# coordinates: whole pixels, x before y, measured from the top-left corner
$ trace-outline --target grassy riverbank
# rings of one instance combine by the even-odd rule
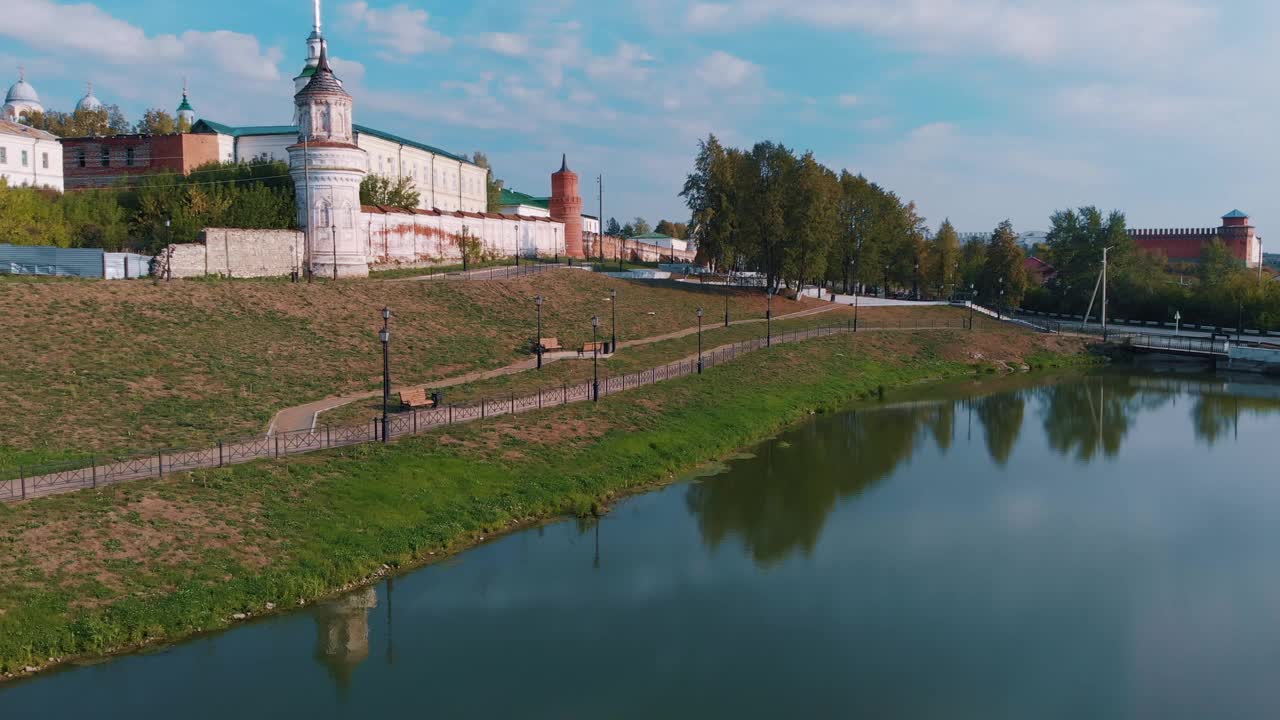
[[[1082,363],[1082,341],[1000,329],[988,332],[928,331],[838,336],[759,352],[691,377],[609,397],[598,405],[581,404],[458,427],[384,447],[369,446],[118,486],[0,508],[0,672],[10,673],[72,656],[96,654],[228,626],[237,617],[293,607],[394,568],[430,561],[502,532],[560,514],[593,512],[618,495],[672,480],[683,471],[753,443],[806,416],[888,388],[1025,364],[1049,365]]]

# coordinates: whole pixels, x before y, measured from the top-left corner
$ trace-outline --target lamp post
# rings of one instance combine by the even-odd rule
[[[975,284],[971,282],[970,291],[971,298],[969,304],[969,330],[973,331],[974,323],[974,307],[978,297]]]
[[[853,330],[856,334],[858,330],[859,302],[859,296],[855,290],[854,297],[854,309]]]
[[[883,297],[887,299],[889,290],[889,277],[890,265],[886,264],[884,267],[884,280]]]
[[[616,288],[610,290],[611,312],[612,317],[611,322],[611,352],[617,352],[617,335],[616,312],[617,292]]]
[[[336,230],[336,218],[331,218],[331,227],[332,249],[333,253],[332,257],[333,271],[333,278],[336,282],[338,278],[337,249]]]
[[[996,305],[997,313],[997,320],[1003,320],[1002,313],[1002,309],[1004,294],[1004,279],[1002,275],[998,280],[1000,287]]]
[[[541,316],[544,299],[539,294],[534,300],[537,311],[537,336],[535,339],[535,344],[537,355],[537,367],[540,371],[543,365],[543,353],[544,351],[542,339],[542,323]]]
[[[167,217],[165,221],[166,233],[166,238],[167,244],[171,246],[173,243],[173,235],[171,227],[171,219]],[[172,250],[168,250],[168,261],[166,264],[166,281],[171,281],[172,277]]]
[[[382,441],[386,444],[389,440],[389,420],[388,413],[389,409],[390,387],[389,358],[389,342],[390,338],[389,321],[392,313],[388,307],[384,307],[382,314],[385,323],[379,334],[382,345],[383,355],[383,387],[382,426]]]
[[[703,358],[702,331],[703,309],[700,307],[695,311],[698,319],[698,373],[702,375],[704,367]]]
[[[913,299],[918,301],[920,298],[920,292],[919,281],[920,277],[919,273],[920,265],[918,261],[914,263],[913,280]]]
[[[726,328],[730,327],[730,285],[726,279],[725,292],[725,304],[724,325]]]
[[[766,314],[767,326],[767,347],[771,347],[771,327],[772,311],[771,309],[773,293],[773,289],[769,288],[767,291],[767,310]]]
[[[1175,336],[1180,335],[1180,322],[1182,318],[1180,310],[1175,312]]]
[[[599,402],[599,397],[598,358],[599,353],[598,332],[600,321],[598,316],[593,316],[591,321],[593,330],[593,402]]]

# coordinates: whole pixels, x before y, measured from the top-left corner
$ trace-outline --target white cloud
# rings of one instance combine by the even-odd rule
[[[424,10],[412,8],[405,4],[399,4],[385,9],[373,8],[366,2],[360,1],[343,5],[342,12],[345,18],[368,33],[374,42],[389,48],[390,52],[382,54],[385,60],[401,60],[416,55],[446,50],[453,44],[451,39],[429,27],[430,15]]]
[[[716,51],[705,58],[694,70],[696,76],[705,86],[723,90],[740,88],[763,81],[760,67],[751,62],[722,51]]]
[[[501,55],[512,57],[521,57],[527,55],[531,51],[532,45],[528,37],[517,33],[495,32],[487,32],[472,38],[472,43],[479,47],[486,49]]]
[[[234,77],[252,81],[269,82],[282,79],[278,66],[283,57],[279,49],[264,50],[255,36],[223,30],[210,32],[189,30],[180,35],[164,34],[149,36],[140,28],[114,17],[93,4],[64,5],[47,0],[7,0],[4,12],[7,20],[0,24],[0,35],[9,37],[46,52],[72,54],[88,68],[103,63],[121,67],[152,69],[199,63]]]
[[[715,32],[779,21],[792,22],[823,28],[847,28],[905,40],[927,51],[994,54],[1041,62],[1067,58],[1100,61],[1158,57],[1198,36],[1217,11],[1193,0],[941,0],[738,0],[733,2],[695,3],[685,13],[686,26],[695,31]]]
[[[614,83],[634,84],[643,82],[648,76],[650,71],[649,65],[655,60],[644,48],[623,41],[612,56],[594,58],[585,67],[586,74],[593,80]]]
[[[844,108],[854,107],[860,103],[860,99],[857,95],[849,94],[845,94],[837,97],[837,104]]]

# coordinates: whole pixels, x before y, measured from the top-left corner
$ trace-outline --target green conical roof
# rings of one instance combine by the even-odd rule
[[[190,104],[188,100],[187,96],[184,92],[181,103],[177,108],[177,112],[181,112],[186,111],[194,112],[193,108]]]

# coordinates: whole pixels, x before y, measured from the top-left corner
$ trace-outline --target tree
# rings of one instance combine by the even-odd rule
[[[647,221],[640,217],[636,217],[630,225],[632,229],[632,233],[631,237],[648,234],[652,232],[652,228]]]
[[[607,224],[605,232],[608,236],[618,237],[622,236],[623,229],[615,218],[610,218]]]
[[[945,219],[933,239],[931,253],[930,281],[933,286],[939,290],[944,297],[954,289],[957,281],[960,258],[960,244],[958,234],[949,219]]]
[[[713,134],[704,141],[700,141],[693,172],[688,175],[681,193],[691,213],[690,226],[702,260],[710,265],[727,270],[733,270],[738,250],[735,246],[737,217],[734,205],[735,190],[734,165],[730,155]]]
[[[496,178],[486,154],[480,151],[475,151],[472,161],[474,164],[487,170],[486,189],[487,211],[491,213],[499,212],[501,205],[501,194],[504,187],[504,181]]]
[[[1018,307],[1026,291],[1027,283],[1025,265],[1025,255],[1018,242],[1018,237],[1009,220],[1005,220],[995,229],[988,244],[985,262],[978,284],[980,302],[1001,308]]]
[[[420,204],[420,193],[416,190],[411,177],[401,176],[393,179],[382,175],[370,174],[365,177],[360,186],[360,200],[363,205],[374,205],[407,209],[414,209]]]
[[[785,278],[801,289],[807,281],[818,281],[824,277],[830,248],[837,233],[838,219],[836,208],[839,189],[837,177],[828,169],[817,162],[812,153],[808,151],[793,167],[793,177],[784,212],[791,236],[783,254],[783,272]]]
[[[177,120],[164,109],[152,108],[146,111],[136,125],[134,131],[139,134],[150,135],[169,135],[183,132]]]
[[[1055,212],[1051,218],[1051,228],[1046,239],[1047,248],[1046,259],[1057,271],[1057,275],[1049,285],[1048,291],[1058,299],[1059,309],[1069,312],[1083,313],[1091,300],[1101,268],[1104,248],[1108,248],[1109,274],[1114,281],[1123,282],[1123,276],[1142,260],[1126,229],[1125,216],[1116,210],[1105,216],[1097,207],[1089,206],[1073,210]]]
[[[1203,249],[1199,266],[1199,278],[1202,286],[1206,289],[1213,289],[1225,286],[1240,271],[1245,269],[1245,264],[1233,256],[1229,250],[1220,238],[1215,238],[1212,242],[1206,245]]]

